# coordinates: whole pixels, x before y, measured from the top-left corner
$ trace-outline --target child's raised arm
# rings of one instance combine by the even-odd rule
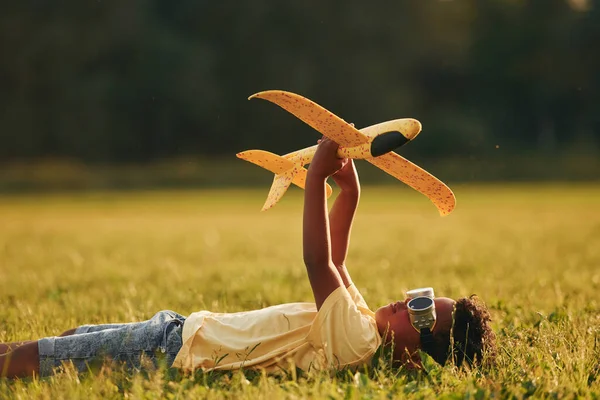
[[[336,154],[339,146],[325,137],[320,143],[318,148],[309,167],[305,187],[305,195],[303,219],[303,256],[318,310],[328,296],[336,289],[344,284],[332,259],[329,223],[325,186],[327,178],[341,169],[349,161],[345,159],[339,159]]]
[[[343,282],[346,287],[350,286],[352,282],[351,278],[347,270],[345,261],[347,256],[353,220],[356,212],[360,196],[360,187],[358,175],[352,158],[338,171],[332,177],[342,191],[337,197],[329,215],[330,223],[332,260],[338,271]]]

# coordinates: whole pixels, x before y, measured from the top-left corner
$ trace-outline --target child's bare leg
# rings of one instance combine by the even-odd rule
[[[0,355],[10,352],[16,349],[17,348],[22,346],[31,342],[32,341],[21,341],[21,342],[1,343],[0,344]]]
[[[12,351],[2,355],[0,355],[0,377],[15,378],[30,377],[39,374],[39,360],[38,341],[32,341],[16,348]]]
[[[33,341],[30,340],[26,341],[15,342],[5,343],[0,343],[0,355],[10,352],[14,350],[19,347],[32,342]],[[77,328],[73,328],[64,332],[60,335],[58,335],[62,337],[72,335],[75,333],[76,329]]]

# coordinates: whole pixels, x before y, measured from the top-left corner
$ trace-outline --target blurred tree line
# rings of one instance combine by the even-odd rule
[[[356,1],[246,1],[84,0],[72,1],[24,0],[5,3],[0,18],[0,162],[63,158],[93,164],[143,163],[172,158],[220,155],[233,157],[235,152],[255,147],[282,153],[313,144],[319,135],[277,107],[261,100],[247,101],[249,94],[268,89],[282,89],[302,94],[360,127],[395,118],[412,116],[423,122],[423,133],[407,151],[416,158],[485,156],[502,150],[502,154],[555,155],[564,152],[595,154],[600,152],[600,9],[593,0],[450,0],[360,2]]]

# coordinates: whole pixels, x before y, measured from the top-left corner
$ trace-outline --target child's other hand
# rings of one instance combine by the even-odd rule
[[[324,179],[334,174],[343,168],[343,167],[349,163],[347,158],[342,159],[337,157],[337,152],[339,145],[327,137],[323,137],[319,142],[316,152],[310,164],[308,171],[309,175]]]
[[[346,191],[359,192],[360,186],[358,174],[354,163],[352,159],[348,159],[344,166],[338,171],[332,175],[332,177],[341,190]]]

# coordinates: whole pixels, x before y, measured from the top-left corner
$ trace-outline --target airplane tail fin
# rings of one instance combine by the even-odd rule
[[[265,211],[274,206],[283,196],[292,182],[294,175],[294,170],[292,169],[280,174],[276,174],[271,187],[267,198],[265,202],[261,211]]]
[[[295,163],[286,158],[273,153],[261,150],[249,150],[238,153],[237,157],[266,169],[274,173],[275,177],[266,201],[262,209],[262,212],[274,206],[284,195],[291,183],[292,183],[304,190],[307,173],[307,170],[300,164]],[[327,185],[326,190],[327,198],[332,194],[332,190],[331,186]]]

